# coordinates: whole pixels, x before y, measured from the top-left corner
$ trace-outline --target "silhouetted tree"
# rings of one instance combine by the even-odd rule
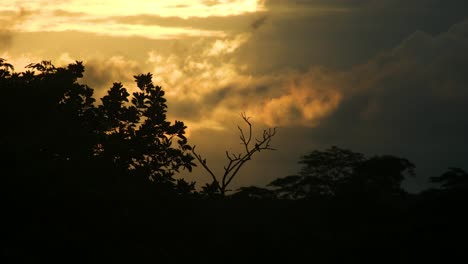
[[[203,187],[202,185],[202,189],[200,193],[205,197],[212,198],[217,198],[221,197],[221,194],[220,189],[217,182],[215,181],[214,181],[210,183],[206,183]]]
[[[194,165],[192,156],[189,151],[193,149],[187,143],[185,132],[186,127],[182,121],[176,121],[172,124],[166,120],[166,100],[164,96],[164,92],[160,86],[155,86],[152,82],[152,75],[150,73],[134,77],[140,92],[134,92],[129,105],[129,94],[121,83],[115,83],[106,96],[102,98],[102,104],[98,109],[99,116],[102,121],[103,128],[100,132],[101,143],[95,152],[113,163],[118,168],[133,177],[137,177],[145,181],[149,180],[160,192],[173,191],[177,185],[184,190],[191,184],[182,187],[183,181],[177,182],[172,176],[182,168],[191,171]]]
[[[135,76],[135,80],[140,91],[133,93],[130,103],[128,91],[119,83],[115,83],[102,99],[102,105],[96,107],[92,88],[78,83],[78,79],[83,77],[84,65],[78,61],[65,67],[56,67],[49,61],[29,64],[27,72],[13,73],[13,66],[0,59],[0,90],[3,94],[0,109],[4,116],[5,126],[0,133],[0,144],[7,181],[7,186],[23,189],[23,193],[44,193],[48,194],[61,193],[68,193],[72,190],[84,192],[106,193],[106,189],[118,188],[122,190],[133,185],[137,188],[151,183],[159,192],[186,193],[194,186],[183,181],[178,182],[172,177],[181,169],[190,169],[195,166],[185,134],[186,127],[182,121],[167,122],[166,111],[167,107],[162,88],[153,84],[151,73]]]
[[[462,169],[460,168],[449,168],[449,170],[441,175],[442,176],[431,177],[431,182],[434,183],[439,184],[442,190],[453,191],[467,191],[468,189],[468,173]]]
[[[322,151],[316,150],[302,157],[299,163],[303,165],[298,175],[293,175],[277,179],[271,182],[269,186],[276,188],[279,197],[296,199],[317,196],[334,196],[337,192],[342,184],[350,178],[354,172],[355,168],[363,162],[364,158],[362,154],[343,149],[334,146],[329,149]]]
[[[93,126],[95,115],[93,92],[91,88],[77,83],[77,79],[83,76],[84,67],[81,62],[74,63],[65,68],[56,68],[50,62],[45,61],[28,65],[26,72],[6,74],[1,78],[0,87],[5,99],[0,107],[7,125],[1,132],[1,143],[3,152],[13,160],[3,168],[9,168],[8,173],[9,182],[28,193],[47,193],[53,195],[58,192],[66,193],[69,187],[77,185],[81,177],[79,168],[85,168],[91,154],[92,146],[96,144],[95,130]]]
[[[405,194],[406,192],[402,187],[402,183],[406,176],[415,176],[414,167],[416,166],[406,159],[393,156],[375,156],[361,162],[354,170],[353,174],[348,179],[344,181],[341,192],[354,195],[364,195],[375,198],[376,197],[386,197]]]
[[[299,163],[303,165],[298,175],[293,175],[277,179],[273,181],[268,185],[274,188],[279,198],[294,199],[298,199],[316,197],[333,197],[339,195],[350,195],[376,198],[377,197],[388,197],[394,195],[400,195],[405,193],[401,185],[407,175],[414,175],[414,165],[406,159],[392,156],[378,156],[370,158],[365,158],[363,154],[358,153],[343,149],[334,146],[324,151],[314,151],[302,157]]]
[[[246,135],[243,130],[239,125],[238,127],[240,134],[240,139],[245,151],[242,153],[236,154],[225,151],[228,162],[226,166],[224,166],[224,174],[220,177],[215,175],[213,171],[209,167],[206,160],[200,154],[196,153],[194,145],[192,152],[195,157],[212,178],[213,182],[205,186],[204,191],[208,191],[212,194],[219,192],[220,196],[225,196],[227,191],[231,191],[227,188],[244,164],[251,159],[254,154],[263,150],[275,150],[269,146],[272,138],[276,133],[276,128],[264,130],[261,139],[254,139],[252,134],[252,125],[247,116],[243,112],[241,116],[243,120],[248,126],[248,132]],[[252,141],[255,140],[255,143]]]
[[[254,186],[250,186],[248,187],[241,187],[237,192],[232,195],[233,198],[248,199],[271,200],[276,199],[276,194],[274,191],[264,188],[262,188]]]
[[[11,75],[10,71],[13,71],[14,69],[13,65],[10,64],[6,62],[6,60],[2,58],[0,58],[0,77],[6,77]]]

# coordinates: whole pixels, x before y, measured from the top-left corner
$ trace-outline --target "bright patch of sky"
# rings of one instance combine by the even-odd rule
[[[124,0],[42,0],[3,0],[1,9],[14,10],[20,7],[27,9],[40,10],[62,10],[70,12],[81,12],[89,15],[102,16],[120,16],[144,14],[149,15],[156,15],[166,17],[174,16],[183,18],[194,17],[223,16],[237,15],[249,12],[255,12],[263,9],[263,1],[257,0],[170,0],[172,1],[161,0],[157,1],[153,0],[134,0],[130,1]]]
[[[146,37],[152,39],[164,39],[191,36],[214,37],[223,37],[224,33],[220,31],[203,30],[194,28],[183,28],[154,25],[137,25],[118,22],[113,18],[127,16],[150,15],[162,17],[178,17],[186,19],[192,17],[227,16],[244,14],[263,10],[262,0],[177,0],[165,1],[143,0],[122,1],[116,0],[22,0],[3,0],[0,12],[9,15],[14,22],[9,29],[19,32],[37,32],[46,31],[50,32],[69,31],[77,31],[94,33],[99,35],[122,36],[133,36]]]

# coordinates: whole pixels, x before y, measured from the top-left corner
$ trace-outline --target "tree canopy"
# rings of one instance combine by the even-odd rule
[[[7,186],[14,186],[26,193],[53,195],[75,191],[99,194],[117,192],[121,194],[131,191],[133,187],[147,185],[155,187],[159,193],[171,192],[178,187],[188,188],[193,185],[174,179],[175,173],[182,169],[191,170],[194,165],[190,147],[185,136],[186,127],[182,121],[168,122],[166,114],[167,108],[164,90],[159,86],[153,85],[151,73],[134,76],[139,91],[130,94],[121,83],[114,83],[98,105],[94,97],[92,88],[78,82],[85,70],[83,63],[78,61],[65,67],[55,67],[51,62],[45,61],[28,65],[26,72],[14,72],[14,67],[2,59],[0,63],[0,90],[2,94],[2,103],[0,109],[4,117],[4,125],[0,135],[0,143],[3,154],[3,170],[7,172]]]
[[[363,154],[333,146],[323,151],[315,150],[301,157],[299,163],[303,165],[298,174],[277,179],[271,182],[269,186],[274,188],[280,198],[290,198],[294,199],[318,197],[332,197],[342,195],[368,195],[375,196],[401,194],[405,193],[401,185],[407,175],[414,175],[414,165],[406,159],[392,156],[378,156],[366,158]]]

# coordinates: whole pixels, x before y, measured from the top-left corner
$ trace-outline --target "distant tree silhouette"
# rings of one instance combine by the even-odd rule
[[[181,180],[177,181],[172,177],[181,169],[191,170],[194,165],[185,133],[186,127],[182,121],[168,122],[166,116],[167,105],[162,88],[153,84],[151,73],[135,76],[135,80],[140,91],[134,93],[129,101],[129,92],[119,83],[115,83],[101,100],[103,104],[96,106],[92,88],[76,81],[83,76],[84,66],[78,61],[65,67],[56,67],[49,61],[29,64],[25,72],[13,73],[13,66],[0,59],[0,90],[3,94],[0,109],[4,116],[5,127],[0,133],[0,144],[4,165],[2,169],[8,174],[6,186],[22,189],[22,193],[54,195],[58,193],[90,192],[105,193],[112,189],[118,192],[151,184],[159,192],[185,193],[192,189],[194,184]],[[134,194],[143,191],[134,189]]]
[[[358,195],[365,195],[373,198],[378,197],[386,197],[405,194],[406,192],[402,187],[402,183],[406,176],[415,176],[414,168],[415,168],[414,164],[406,159],[393,156],[375,156],[361,162],[354,170],[353,174],[344,183],[341,191],[347,194]]]
[[[192,152],[195,157],[212,178],[212,183],[206,185],[202,190],[212,196],[218,194],[225,197],[227,191],[230,191],[228,187],[239,171],[247,161],[251,160],[252,156],[257,152],[264,150],[274,150],[270,145],[271,140],[276,133],[276,128],[264,130],[261,139],[253,139],[252,129],[252,125],[245,113],[241,113],[241,117],[248,126],[248,131],[247,135],[239,125],[238,128],[240,135],[240,139],[245,151],[242,153],[237,154],[235,153],[225,152],[228,163],[224,167],[224,174],[220,177],[215,175],[208,165],[206,160],[199,154],[195,150],[195,145],[193,148]]]
[[[349,179],[354,172],[355,168],[363,162],[364,158],[362,154],[343,149],[334,146],[329,149],[322,151],[315,150],[308,154],[301,157],[299,163],[303,165],[298,175],[293,175],[277,179],[271,182],[269,186],[276,188],[278,195],[283,198],[304,198],[316,196],[334,196],[338,191],[340,185]]]
[[[437,197],[437,199],[442,200],[447,199],[451,201],[457,200],[457,202],[466,202],[468,199],[468,173],[464,170],[460,168],[452,167],[442,174],[442,175],[430,178],[431,183],[436,184],[437,187],[427,190],[423,193],[428,197]]]
[[[241,187],[237,192],[232,195],[233,198],[248,199],[270,200],[276,199],[276,194],[274,191],[264,188],[254,186],[251,186],[247,187]]]
[[[10,76],[10,71],[13,71],[14,69],[13,65],[10,64],[6,62],[6,60],[2,58],[0,58],[0,76],[4,77],[9,76]]]
[[[273,187],[279,198],[294,199],[300,199],[316,197],[320,197],[349,196],[349,195],[370,197],[400,195],[405,193],[401,185],[406,175],[414,175],[414,165],[406,159],[392,156],[379,156],[367,158],[362,154],[343,149],[334,146],[324,151],[315,150],[302,157],[299,163],[304,165],[298,174],[276,179],[267,185]]]
[[[441,175],[442,176],[431,177],[431,182],[433,183],[440,184],[441,189],[444,190],[455,191],[453,190],[466,191],[468,190],[468,173],[462,169],[460,168],[449,168],[449,170]]]

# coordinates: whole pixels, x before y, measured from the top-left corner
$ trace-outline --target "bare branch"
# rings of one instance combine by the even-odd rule
[[[211,176],[214,182],[216,182],[217,187],[220,188],[220,187],[215,175],[214,174],[207,165],[206,163],[206,159],[202,159],[201,155],[197,154],[195,151],[196,146],[194,145],[192,149],[192,153],[193,153],[195,157],[204,168]]]
[[[201,163],[203,167],[210,175],[223,196],[228,191],[227,187],[232,181],[245,163],[250,160],[254,153],[259,152],[262,150],[276,150],[270,147],[271,138],[276,134],[276,128],[264,130],[262,134],[262,139],[255,138],[255,142],[254,146],[251,146],[252,136],[252,125],[245,113],[241,113],[241,117],[248,126],[248,133],[247,135],[240,126],[237,126],[240,134],[239,137],[242,144],[246,152],[237,154],[228,151],[224,152],[229,163],[224,166],[224,172],[220,182],[214,173],[208,167],[205,160],[198,154],[195,151],[195,145],[192,151],[196,159]]]

